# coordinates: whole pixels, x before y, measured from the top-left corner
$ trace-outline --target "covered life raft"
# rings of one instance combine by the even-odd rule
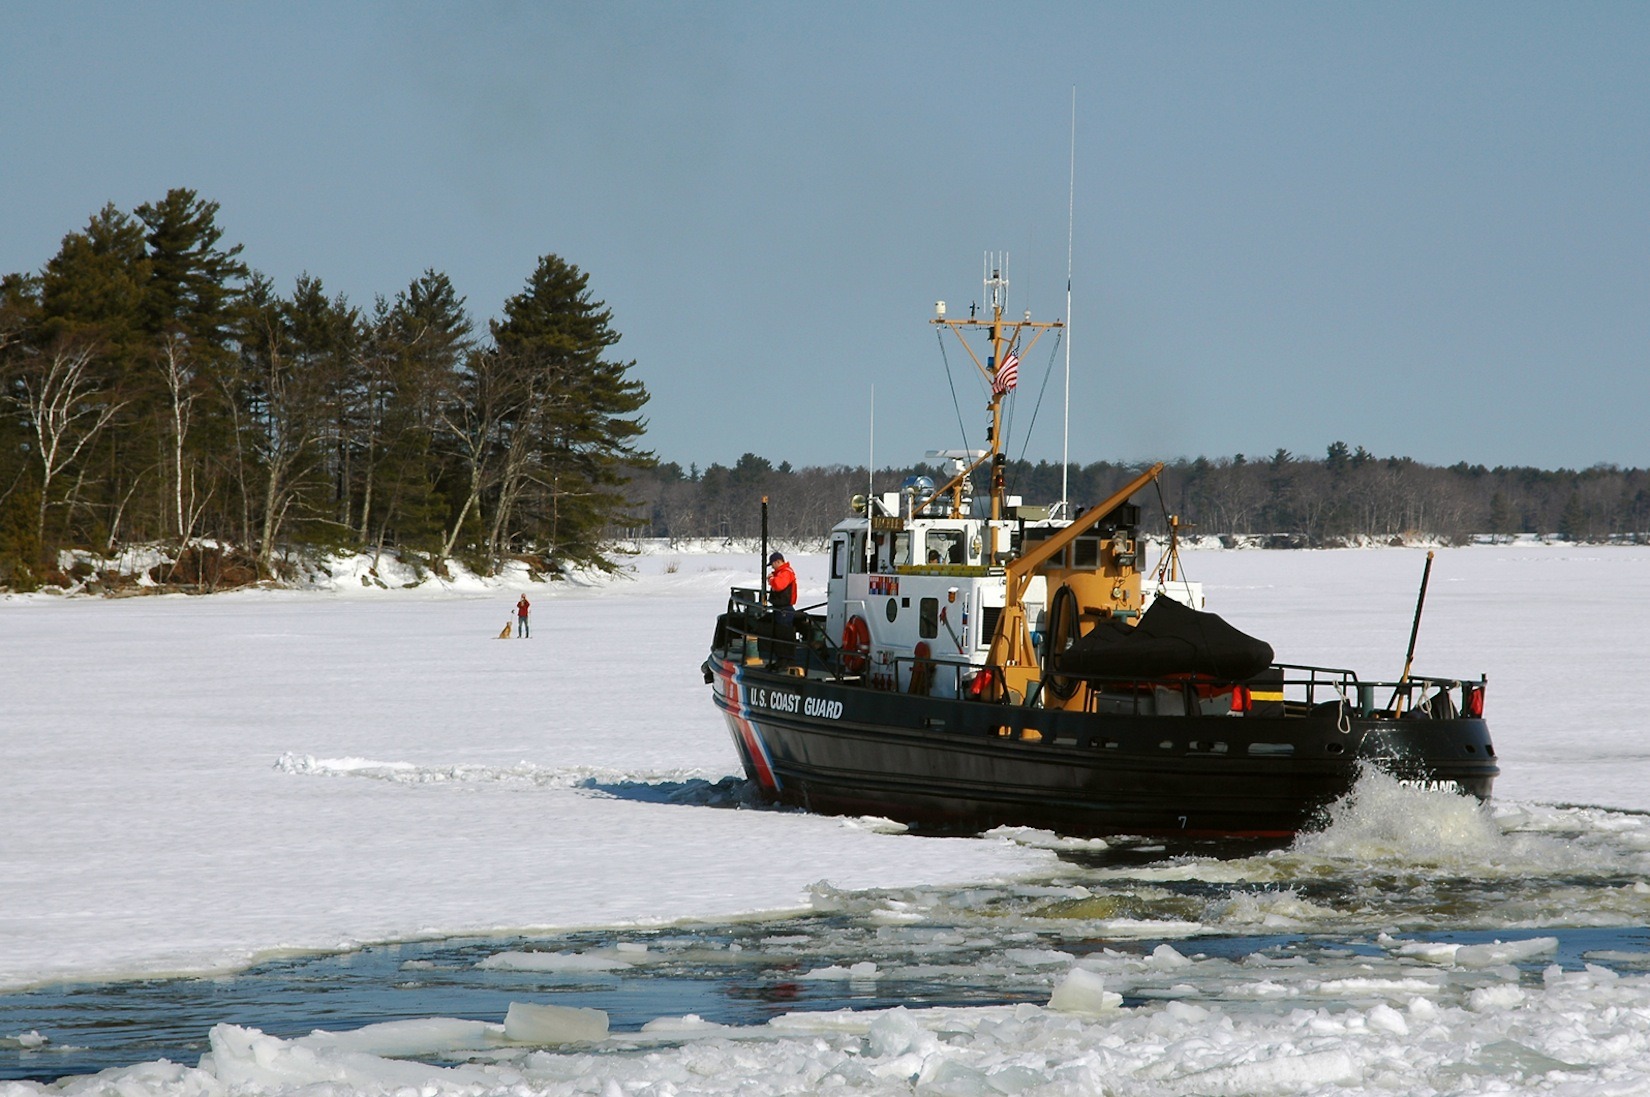
[[[1120,620],[1105,620],[1077,639],[1057,658],[1057,667],[1063,674],[1116,678],[1150,679],[1185,674],[1200,675],[1228,682],[1243,682],[1268,669],[1275,655],[1270,645],[1239,630],[1214,613],[1195,610],[1169,597],[1156,598],[1135,626]]]

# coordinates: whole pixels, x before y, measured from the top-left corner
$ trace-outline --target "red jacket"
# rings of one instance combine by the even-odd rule
[[[529,610],[530,604],[523,594],[517,604],[517,616],[521,618],[527,618],[529,615]]]
[[[796,604],[797,584],[793,569],[788,562],[782,561],[774,568],[770,583],[770,587],[772,604],[777,607],[792,607]]]

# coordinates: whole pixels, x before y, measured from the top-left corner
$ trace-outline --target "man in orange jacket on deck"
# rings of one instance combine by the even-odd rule
[[[769,600],[773,607],[777,635],[783,639],[794,639],[793,616],[797,598],[797,582],[793,569],[780,552],[776,551],[770,554],[768,562],[771,569],[769,581]]]

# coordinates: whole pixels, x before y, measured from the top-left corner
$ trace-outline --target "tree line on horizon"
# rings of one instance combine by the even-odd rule
[[[869,482],[864,466],[791,467],[748,452],[731,466],[660,463],[641,445],[648,392],[610,352],[620,337],[580,268],[550,253],[480,331],[447,276],[428,269],[395,295],[357,306],[307,272],[284,294],[225,243],[216,205],[181,187],[128,213],[107,204],[38,271],[0,274],[0,587],[17,590],[60,581],[65,549],[109,557],[134,546],[170,548],[169,581],[209,586],[283,575],[304,555],[328,551],[383,553],[438,571],[452,558],[485,575],[513,558],[549,574],[566,565],[610,566],[604,553],[623,538],[749,539],[760,533],[760,497],[769,496],[772,536],[799,543],[820,540]],[[1148,530],[1161,534],[1171,513],[1196,535],[1264,535],[1277,545],[1329,545],[1353,540],[1551,533],[1571,540],[1645,540],[1650,529],[1650,471],[1603,465],[1583,470],[1424,464],[1334,443],[1321,459],[1288,453],[1174,460],[1140,500]],[[1073,505],[1097,503],[1141,470],[1143,463],[1101,461],[1067,468]],[[1008,490],[1035,504],[1060,497],[1059,464],[1009,461]],[[876,491],[896,490],[907,475],[946,479],[943,467],[878,468]]]
[[[128,213],[106,204],[38,272],[0,273],[0,586],[21,589],[56,580],[61,551],[78,548],[107,557],[129,545],[172,545],[200,571],[208,545],[216,569],[232,556],[252,578],[276,576],[305,550],[391,551],[438,570],[453,558],[487,574],[513,556],[548,569],[571,563],[604,564],[603,541],[631,507],[626,481],[653,461],[640,442],[647,391],[609,351],[620,338],[608,309],[588,292],[588,275],[555,254],[543,255],[520,293],[504,301],[501,316],[479,331],[447,275],[428,269],[395,295],[358,306],[306,273],[284,294],[225,242],[216,204],[180,187]]]
[[[1570,541],[1650,541],[1650,470],[1602,465],[1580,470],[1474,465],[1431,466],[1405,457],[1380,457],[1337,440],[1321,458],[1297,456],[1282,448],[1265,458],[1183,458],[1166,463],[1157,486],[1137,494],[1146,531],[1163,537],[1171,514],[1190,535],[1229,537],[1257,536],[1278,547],[1319,547],[1358,542],[1429,539],[1460,544],[1476,536],[1553,535]],[[770,499],[770,536],[793,542],[817,542],[847,513],[851,497],[869,490],[865,466],[790,467],[747,452],[730,467],[714,463],[702,469],[666,461],[637,472],[631,489],[646,506],[626,535],[686,539],[746,540],[760,535],[760,497]],[[1150,462],[1101,462],[1066,467],[1069,497],[1074,508],[1098,503],[1143,471]],[[1037,505],[1061,498],[1061,466],[1055,462],[1008,461],[1004,473],[1009,493]],[[924,476],[943,484],[950,473],[937,464],[878,468],[874,487],[878,494],[898,489],[907,476]],[[982,473],[974,482],[982,491],[987,483]]]

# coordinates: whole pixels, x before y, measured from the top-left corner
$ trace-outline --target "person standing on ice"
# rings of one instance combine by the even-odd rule
[[[516,604],[517,628],[517,638],[530,638],[529,620],[530,604],[524,592]]]

